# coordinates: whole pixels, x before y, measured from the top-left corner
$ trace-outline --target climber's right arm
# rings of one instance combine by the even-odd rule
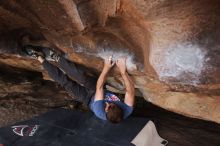
[[[121,75],[123,79],[126,90],[124,102],[126,104],[129,106],[133,106],[135,101],[135,90],[133,82],[131,78],[127,72],[126,69],[126,58],[119,58],[116,62],[116,64],[120,71]]]

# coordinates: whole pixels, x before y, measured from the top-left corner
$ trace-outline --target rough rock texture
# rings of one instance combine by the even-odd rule
[[[54,86],[54,83],[49,81],[43,81],[40,73],[9,67],[1,64],[0,69],[0,118],[0,127],[14,123],[18,121],[25,120],[45,112],[52,109],[52,108],[62,106],[66,104],[71,98],[57,86]]]
[[[42,0],[11,0],[0,2],[0,63],[42,72],[48,78],[46,73],[38,62],[29,58],[19,55],[21,46],[28,43],[37,43],[43,46],[49,46],[55,49],[66,53],[67,57],[72,61],[90,68],[90,71],[97,75],[101,70],[103,64],[102,59],[109,55],[113,54],[115,59],[121,56],[128,56],[127,61],[128,71],[133,77],[137,90],[141,92],[143,96],[146,100],[166,109],[189,116],[214,121],[220,124],[220,40],[220,2],[217,0],[180,0],[175,0],[171,1],[167,0],[52,0],[48,1]],[[119,90],[123,90],[121,79],[116,68],[108,80],[109,84]]]

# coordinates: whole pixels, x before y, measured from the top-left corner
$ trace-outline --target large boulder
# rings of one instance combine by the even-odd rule
[[[48,78],[47,74],[39,63],[35,60],[20,55],[20,50],[22,45],[27,44],[37,43],[38,45],[51,47],[65,53],[69,60],[87,67],[94,75],[98,75],[102,68],[103,63],[102,59],[113,54],[115,60],[121,56],[127,56],[127,63],[128,71],[133,78],[137,92],[141,94],[146,100],[154,104],[174,112],[189,116],[217,122],[220,123],[220,43],[220,2],[217,0],[184,0],[180,1],[176,0],[171,1],[167,0],[52,0],[48,1],[42,0],[11,0],[0,2],[0,63],[7,64],[13,66],[41,72]],[[124,89],[118,70],[114,69],[111,73],[108,79],[108,83],[119,92]]]

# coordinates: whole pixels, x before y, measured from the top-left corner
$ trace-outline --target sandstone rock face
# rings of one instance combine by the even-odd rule
[[[65,53],[70,60],[87,67],[97,75],[101,71],[103,63],[102,59],[109,55],[113,54],[115,59],[121,56],[127,56],[127,62],[128,72],[133,76],[137,91],[140,91],[146,100],[166,109],[189,116],[217,122],[220,123],[220,30],[220,2],[217,0],[197,0],[193,1],[189,0],[184,0],[180,1],[176,0],[171,1],[167,0],[53,0],[49,1],[41,0],[11,0],[9,1],[0,1],[0,31],[1,35],[0,42],[0,63],[18,67],[43,72],[45,79],[47,75],[40,64],[35,60],[19,55],[20,49],[23,44],[30,43],[37,43],[42,46],[48,46]],[[119,75],[117,69],[114,69],[108,79],[108,83],[118,90],[123,90],[123,86]]]

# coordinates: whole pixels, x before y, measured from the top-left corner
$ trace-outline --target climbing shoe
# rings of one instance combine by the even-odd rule
[[[60,55],[56,52],[48,48],[43,48],[42,50],[45,55],[45,59],[48,61],[53,61],[58,62],[60,58]]]
[[[37,49],[37,47],[34,47],[30,45],[27,45],[22,48],[22,49],[25,54],[29,57],[34,58],[32,59],[36,59],[40,56],[44,57],[43,51],[42,53],[41,50]]]

